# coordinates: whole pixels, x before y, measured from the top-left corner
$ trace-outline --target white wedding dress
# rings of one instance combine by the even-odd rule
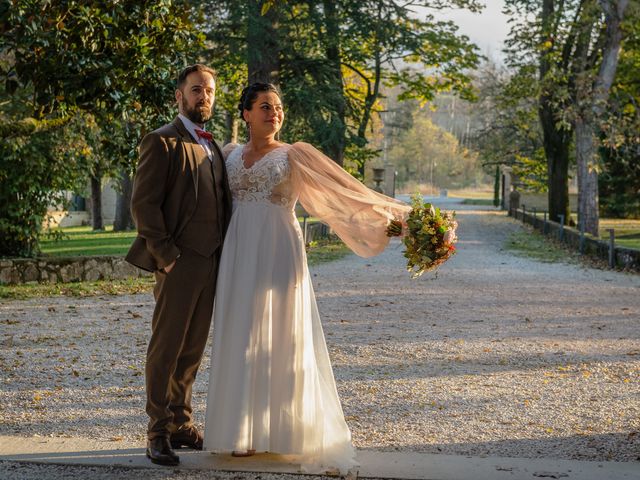
[[[297,198],[312,215],[318,214],[334,228],[354,251],[363,255],[379,253],[388,240],[384,234],[384,227],[390,218],[407,208],[367,189],[311,146],[304,144],[283,145],[265,155],[250,168],[244,166],[241,145],[229,154],[226,162],[233,199],[233,214],[225,239],[219,271],[213,321],[213,348],[204,437],[204,449],[216,452],[252,450],[299,456],[303,471],[314,472],[335,468],[345,471],[355,465],[355,452],[339,399],[307,265],[302,233],[294,212]]]

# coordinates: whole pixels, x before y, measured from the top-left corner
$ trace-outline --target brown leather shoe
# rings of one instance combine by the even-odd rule
[[[172,448],[178,449],[185,447],[197,450],[203,450],[203,437],[194,425],[189,427],[184,429],[181,429],[171,434],[170,441]]]
[[[179,458],[171,448],[168,437],[157,437],[156,438],[148,440],[146,452],[147,457],[151,460],[152,463],[165,466],[175,466],[179,465]]]

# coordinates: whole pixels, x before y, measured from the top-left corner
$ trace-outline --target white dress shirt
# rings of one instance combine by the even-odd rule
[[[200,144],[203,148],[207,154],[210,160],[214,160],[213,159],[212,147],[208,139],[202,138],[198,136],[195,130],[197,129],[201,130],[206,131],[205,129],[200,127],[194,123],[188,118],[184,115],[180,113],[178,116],[183,123],[185,127],[196,142]]]

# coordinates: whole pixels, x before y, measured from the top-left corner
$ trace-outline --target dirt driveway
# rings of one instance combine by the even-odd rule
[[[459,252],[438,273],[411,280],[405,271],[399,242],[391,245],[383,255],[369,260],[353,256],[311,269],[344,410],[357,448],[479,455],[630,461],[640,456],[640,276],[565,264],[550,264],[519,257],[501,249],[507,235],[521,226],[497,211],[464,210],[459,205]],[[151,295],[80,298],[58,297],[0,303],[0,435],[70,436],[112,440],[120,445],[142,446],[145,428],[143,366],[153,301]],[[203,418],[209,360],[208,353],[193,393],[198,420]]]

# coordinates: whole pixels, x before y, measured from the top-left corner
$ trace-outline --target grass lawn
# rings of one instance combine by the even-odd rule
[[[492,188],[483,187],[481,188],[449,189],[448,194],[449,197],[471,199],[487,199],[493,201],[494,196],[494,192]]]
[[[90,282],[61,283],[53,284],[0,285],[0,299],[22,299],[61,295],[72,296],[85,296],[131,294],[151,291],[154,284],[154,277],[146,277],[118,280]],[[61,256],[120,255],[124,256],[135,236],[135,232],[113,232],[110,225],[104,232],[93,232],[90,227],[72,227],[61,229],[63,236],[60,240],[47,239],[42,242],[42,250],[45,255]],[[308,265],[316,265],[339,259],[352,252],[340,241],[333,239],[325,239],[312,242],[307,251]]]
[[[628,219],[600,219],[599,226],[600,236],[603,240],[607,240],[609,237],[608,229],[614,229],[616,246],[617,245],[628,248],[640,249],[640,220]]]
[[[465,198],[462,202],[462,204],[469,205],[495,206],[493,204],[493,198]]]
[[[548,263],[565,262],[572,263],[578,261],[579,255],[577,251],[576,252],[562,247],[537,231],[527,228],[527,230],[518,231],[510,234],[503,247],[520,255]]]
[[[113,232],[113,226],[109,225],[102,231],[94,232],[89,226],[71,227],[53,230],[62,235],[59,239],[50,237],[44,236],[41,242],[41,250],[44,255],[59,256],[87,256],[110,255],[117,256],[126,254],[136,235],[136,231],[118,232]]]

